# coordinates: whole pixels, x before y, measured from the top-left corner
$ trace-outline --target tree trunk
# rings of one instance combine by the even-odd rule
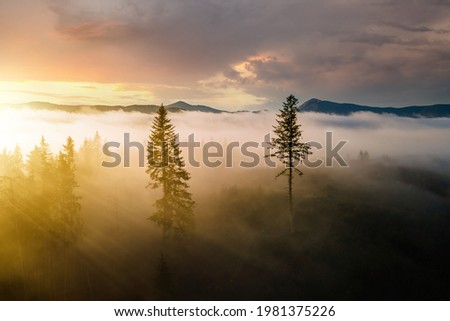
[[[292,149],[290,149],[289,152],[289,175],[288,179],[289,191],[289,212],[290,228],[292,234],[293,232],[294,234],[295,230],[293,215],[293,205],[292,190],[293,170],[292,165],[293,167],[292,156]]]
[[[167,237],[167,232],[168,228],[167,223],[167,217],[168,213],[167,202],[166,195],[167,197],[167,184],[165,168],[163,168],[163,190],[164,210],[164,215],[163,232],[162,240],[163,242],[163,246],[165,245]]]

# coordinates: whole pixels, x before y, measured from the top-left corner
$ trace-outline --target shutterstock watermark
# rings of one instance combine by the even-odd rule
[[[178,134],[175,142],[183,151],[182,155],[184,163],[192,167],[200,167],[215,168],[223,166],[230,168],[234,167],[251,168],[262,166],[277,168],[277,157],[270,156],[273,152],[271,145],[271,134],[269,133],[264,136],[261,142],[251,141],[240,142],[236,141],[223,144],[216,141],[209,141],[202,144],[195,139],[195,134],[191,133],[186,141],[179,141]],[[136,151],[138,167],[145,168],[150,161],[151,166],[158,167],[168,166],[172,163],[179,163],[177,156],[163,151],[170,150],[172,143],[164,142],[158,146],[146,145],[136,141],[131,141],[129,133],[124,133],[123,142],[112,141],[104,143],[102,152],[108,159],[102,162],[102,167],[111,168],[122,166],[131,168],[132,158],[132,150]],[[325,132],[325,144],[315,141],[306,142],[311,146],[311,155],[307,155],[301,162],[305,167],[314,168],[322,166],[329,167],[336,166],[345,167],[349,166],[340,153],[348,140],[340,140],[333,143],[333,132]],[[323,151],[324,158],[315,156],[316,151]],[[162,159],[157,162],[153,159],[160,159],[162,155],[167,155],[166,159]],[[300,160],[295,160],[293,166],[299,166]],[[240,159],[237,163],[236,158]]]

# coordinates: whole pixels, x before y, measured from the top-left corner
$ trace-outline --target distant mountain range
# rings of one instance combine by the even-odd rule
[[[149,114],[156,113],[160,106],[156,105],[135,105],[123,106],[117,105],[113,106],[107,105],[64,105],[45,102],[30,102],[30,103],[14,105],[14,108],[20,109],[24,108],[36,110],[41,110],[62,111],[74,113],[104,112],[112,111],[139,112]],[[191,105],[182,101],[178,101],[178,102],[165,106],[170,112],[194,111],[214,113],[220,113],[225,111],[202,105]]]
[[[415,118],[422,117],[428,118],[445,117],[450,117],[450,104],[441,104],[425,106],[390,107],[375,107],[359,105],[348,103],[339,103],[313,98],[302,104],[299,108],[300,112],[312,112],[347,116],[353,113],[360,112],[369,112],[379,114],[391,114],[402,117],[411,117]]]
[[[429,118],[446,117],[450,117],[450,104],[443,104],[424,106],[392,107],[375,107],[346,103],[339,103],[313,98],[303,103],[299,108],[299,112],[310,112],[339,115],[347,116],[357,112],[369,112],[379,114],[390,114],[402,117],[411,117],[415,118],[422,117]],[[15,108],[25,108],[37,110],[52,110],[76,113],[104,112],[111,111],[138,112],[148,114],[156,113],[159,107],[158,105],[136,105],[122,106],[118,105],[114,106],[104,105],[63,105],[44,102],[31,102],[26,104],[14,105]],[[219,113],[230,112],[203,105],[191,105],[183,101],[178,101],[165,107],[171,112],[193,111],[211,113]]]

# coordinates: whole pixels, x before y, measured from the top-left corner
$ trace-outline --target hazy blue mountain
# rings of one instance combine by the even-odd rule
[[[312,112],[347,116],[356,112],[370,112],[378,114],[391,114],[403,117],[411,117],[415,118],[420,117],[432,118],[441,117],[450,117],[450,104],[443,104],[424,106],[392,107],[376,107],[360,105],[348,103],[339,103],[313,98],[303,103],[299,108],[299,112]],[[157,112],[159,105],[136,105],[122,106],[118,105],[114,106],[102,105],[67,105],[55,104],[44,102],[32,102],[25,104],[14,105],[14,108],[28,108],[38,110],[52,110],[79,113],[92,113],[113,111],[138,112],[148,114],[152,114]],[[192,105],[183,101],[179,101],[165,106],[171,112],[177,112],[192,111],[212,113],[221,113],[226,111],[203,105]],[[239,112],[250,112],[248,111],[236,111]],[[251,111],[257,113],[262,111]]]
[[[122,107],[122,110],[126,112],[139,112],[148,114],[152,113],[156,113],[159,108],[159,106],[157,105],[130,105],[128,106]]]
[[[167,107],[169,110],[174,109],[176,109],[188,111],[199,111],[203,112],[220,113],[224,111],[220,110],[208,106],[200,105],[191,105],[183,101],[178,101],[178,102],[168,105]]]
[[[348,103],[339,103],[313,98],[302,104],[299,108],[300,112],[313,112],[329,114],[342,115],[346,116],[356,112],[370,112],[378,114],[391,114],[403,117],[411,117],[415,118],[420,117],[434,118],[439,117],[450,117],[450,104],[443,104],[424,106],[390,107],[376,107],[366,106]]]
[[[160,105],[136,105],[122,106],[118,105],[114,106],[102,105],[64,105],[45,102],[30,102],[30,103],[14,105],[14,108],[19,109],[26,108],[36,110],[42,110],[61,111],[77,113],[102,112],[114,111],[137,112],[148,114],[156,113]],[[191,105],[182,101],[181,101],[165,106],[171,112],[196,111],[214,113],[221,113],[222,111],[211,107],[200,105]]]

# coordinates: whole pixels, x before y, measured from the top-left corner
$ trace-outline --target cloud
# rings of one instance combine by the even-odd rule
[[[83,39],[103,38],[114,37],[120,37],[121,35],[126,33],[126,25],[119,22],[111,21],[91,22],[93,21],[82,21],[78,23],[67,27],[61,28],[57,31],[61,34],[70,38]]]
[[[2,22],[15,32],[15,36],[1,37],[0,44],[5,63],[0,63],[4,76],[10,79],[27,79],[145,84],[161,90],[151,89],[154,95],[166,95],[166,87],[186,88],[203,103],[208,103],[208,95],[217,95],[217,83],[209,80],[219,77],[227,78],[220,83],[226,84],[220,96],[223,102],[238,102],[242,108],[259,104],[270,107],[291,92],[306,98],[312,97],[377,105],[398,105],[445,102],[450,100],[450,94],[446,88],[450,86],[449,24],[450,13],[446,1],[381,1],[335,0],[328,2],[283,0],[275,2],[266,0],[230,1],[206,0],[166,1],[104,0],[56,1],[52,0],[36,3],[29,0],[21,0],[14,4],[9,3],[7,9],[16,17]],[[247,66],[253,78],[235,69],[238,65]],[[20,27],[18,16],[36,17]],[[246,95],[254,99],[237,99],[235,95]],[[33,15],[31,9],[41,14]]]
[[[309,113],[303,113],[298,115],[303,131],[303,141],[316,141],[325,146],[325,132],[332,131],[334,145],[340,140],[349,141],[342,150],[342,156],[348,160],[357,158],[360,150],[368,150],[373,159],[388,155],[400,161],[411,162],[420,158],[430,158],[450,159],[450,147],[447,134],[450,123],[450,118],[434,119],[406,118],[368,113],[357,113],[350,116],[343,116]],[[91,114],[84,114],[44,111],[12,110],[0,109],[0,136],[13,138],[0,141],[0,151],[4,148],[13,150],[17,142],[27,154],[39,140],[41,134],[45,136],[56,153],[69,135],[73,137],[79,147],[86,136],[92,136],[98,130],[106,141],[115,141],[123,143],[124,133],[129,133],[132,141],[145,143],[154,115],[135,113],[114,112]],[[181,141],[185,141],[190,134],[194,133],[196,141],[204,143],[212,140],[224,144],[235,141],[241,144],[248,141],[260,143],[264,141],[264,136],[272,131],[276,116],[274,110],[258,113],[234,113],[214,114],[195,112],[170,114]],[[315,157],[323,157],[323,151],[315,151]],[[259,149],[261,156],[264,150]]]
[[[341,40],[344,42],[356,43],[380,46],[387,44],[399,43],[400,41],[397,37],[393,36],[374,33],[361,33],[349,37],[345,37]]]
[[[0,81],[0,103],[5,105],[17,103],[27,103],[31,101],[41,101],[50,102],[58,104],[81,105],[109,104],[112,105],[129,105],[137,103],[141,103],[147,104],[155,99],[150,88],[142,86],[138,86],[126,85],[118,83],[111,84],[82,82],[47,82],[37,81],[15,82],[4,82]]]
[[[449,30],[441,29],[435,29],[424,26],[409,26],[398,23],[391,22],[387,22],[386,25],[389,26],[400,29],[401,30],[412,32],[421,33],[432,32],[440,34],[446,34],[450,32]]]

